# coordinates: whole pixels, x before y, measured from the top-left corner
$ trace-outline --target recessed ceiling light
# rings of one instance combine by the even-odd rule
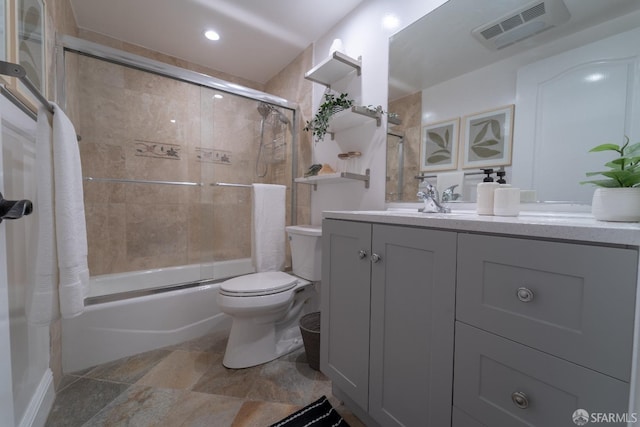
[[[215,94],[213,97],[217,99],[222,99],[223,97],[223,95],[219,94]]]
[[[216,41],[220,39],[220,35],[215,31],[211,30],[207,30],[204,34],[207,39],[214,41]]]
[[[396,29],[400,24],[400,20],[399,19],[396,15],[392,14],[388,14],[383,17],[383,18],[382,22],[383,28],[390,30]]]

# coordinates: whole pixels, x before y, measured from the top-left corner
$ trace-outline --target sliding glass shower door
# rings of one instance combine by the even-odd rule
[[[251,183],[258,182],[287,185],[287,204],[292,205],[292,168],[294,164],[294,111],[259,100],[74,52],[65,51],[66,109],[82,139],[79,143],[83,170],[90,271],[95,285],[91,296],[131,291],[138,287],[153,288],[207,279],[218,279],[251,271]]]

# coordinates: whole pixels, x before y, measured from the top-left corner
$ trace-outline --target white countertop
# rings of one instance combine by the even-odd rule
[[[446,214],[428,213],[405,210],[379,211],[324,211],[322,218],[425,227],[456,231],[464,231],[555,239],[622,245],[640,246],[640,223],[604,222],[595,220],[591,214],[570,212],[522,212],[516,217],[506,217],[478,215],[472,210],[461,210]]]

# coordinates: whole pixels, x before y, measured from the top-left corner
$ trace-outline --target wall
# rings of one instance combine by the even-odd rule
[[[388,38],[393,33],[408,25],[443,3],[443,0],[432,0],[428,1],[410,0],[404,1],[400,4],[391,0],[374,0],[363,3],[314,44],[314,65],[327,58],[332,41],[337,37],[342,40],[346,55],[356,58],[362,55],[362,75],[359,82],[351,82],[349,88],[353,91],[352,95],[363,105],[381,105],[387,109],[388,51]],[[368,167],[371,171],[371,186],[366,190],[361,182],[356,182],[343,184],[319,185],[317,191],[312,194],[312,223],[320,224],[323,210],[384,209],[386,180],[385,164],[386,152],[386,115],[380,128],[370,123],[337,135],[335,142],[328,139],[315,145],[314,158],[318,163],[335,164],[337,153],[344,151],[360,151],[364,154],[360,162],[362,171]],[[393,30],[385,30],[382,26],[382,17],[392,12],[400,19],[400,28]],[[325,87],[314,83],[313,102],[314,112],[320,104]]]
[[[312,83],[303,78],[305,72],[313,66],[313,49],[310,45],[288,65],[265,84],[263,91],[297,103],[299,116],[297,123],[298,145],[298,162],[295,177],[302,176],[312,162],[312,142],[310,133],[303,131],[306,121],[311,120],[312,112],[311,108],[312,96]],[[311,187],[306,185],[297,184],[297,193],[296,212],[298,224],[309,224],[311,220]],[[291,182],[291,167],[288,163],[277,168],[277,174],[287,174],[286,182]],[[289,198],[290,194],[290,188],[287,193]]]

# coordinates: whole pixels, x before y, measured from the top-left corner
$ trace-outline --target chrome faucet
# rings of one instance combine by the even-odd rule
[[[442,194],[441,198],[441,202],[455,201],[456,200],[461,196],[460,194],[455,192],[455,187],[459,186],[456,184],[445,189]]]
[[[440,204],[438,191],[435,187],[425,180],[423,180],[418,187],[420,191],[416,194],[419,199],[424,201],[425,207],[418,210],[427,213],[448,213],[451,211],[450,208],[444,207]],[[447,190],[451,189],[451,192],[453,192],[453,188],[449,187]]]

